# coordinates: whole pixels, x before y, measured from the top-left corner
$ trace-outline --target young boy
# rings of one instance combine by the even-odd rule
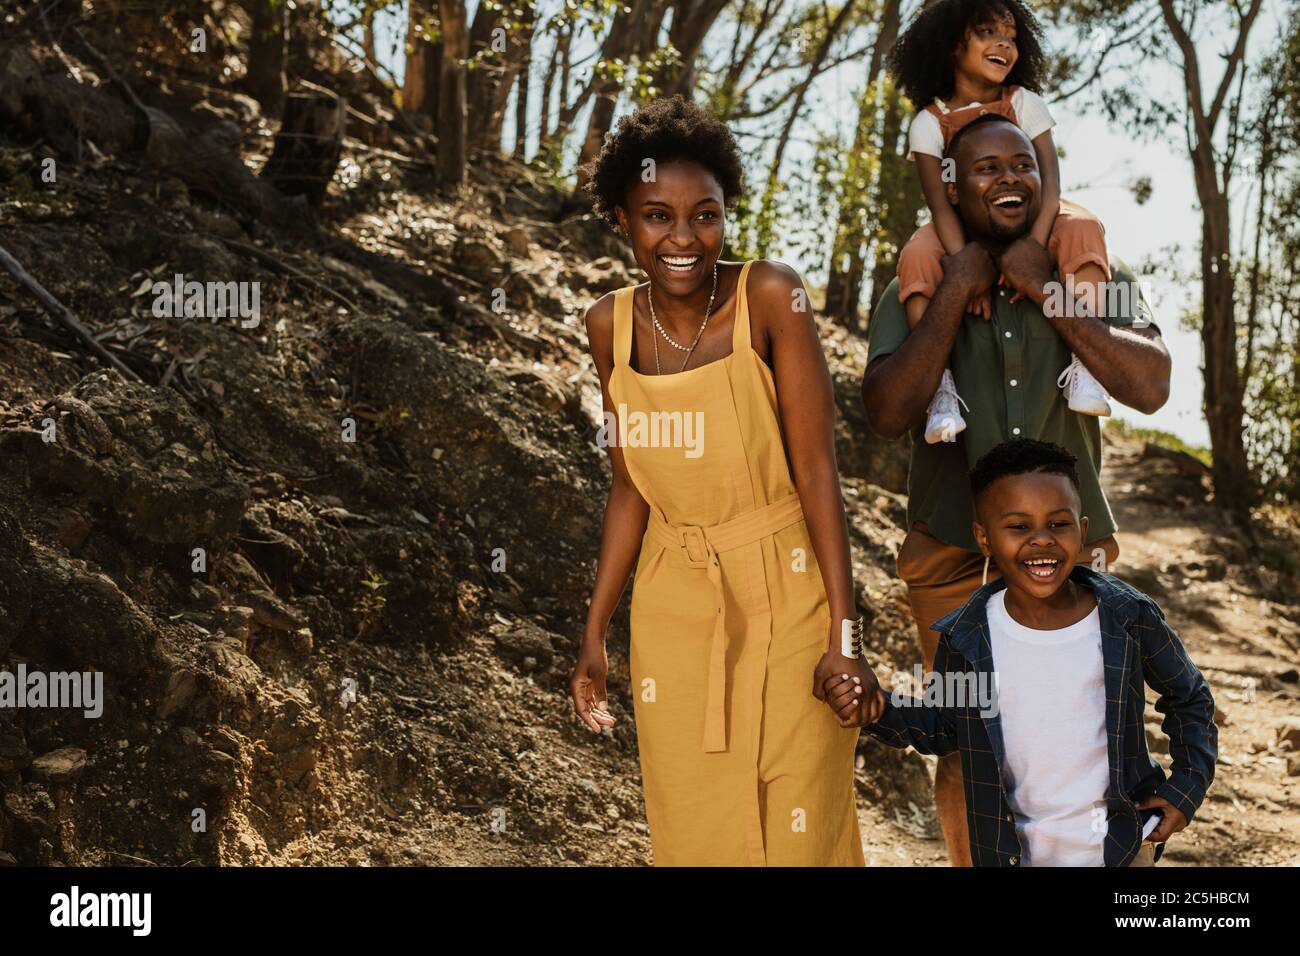
[[[972,862],[977,866],[1153,866],[1169,837],[1187,826],[1213,779],[1218,749],[1210,689],[1155,602],[1115,577],[1071,564],[1087,537],[1087,516],[1081,516],[1075,457],[1055,444],[1021,439],[998,445],[981,458],[970,475],[976,513],[973,531],[978,546],[1002,576],[985,584],[961,607],[932,625],[941,635],[923,700],[879,691],[875,700],[865,701],[857,678],[835,675],[825,683],[826,698],[844,726],[861,726],[887,745],[941,755],[960,751]],[[1148,755],[1144,729],[1144,683],[1156,690],[1172,764],[1170,776]]]

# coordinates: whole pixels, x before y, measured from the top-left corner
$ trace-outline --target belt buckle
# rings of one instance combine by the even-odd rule
[[[704,568],[708,566],[711,549],[701,527],[697,526],[682,526],[674,529],[676,534],[681,552],[688,566],[692,568]],[[697,551],[703,556],[698,558],[692,556],[692,543],[698,543]]]

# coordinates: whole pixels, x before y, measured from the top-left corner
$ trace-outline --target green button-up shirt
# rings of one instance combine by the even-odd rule
[[[1001,442],[1017,438],[1034,438],[1059,444],[1077,457],[1083,512],[1089,519],[1088,543],[1111,536],[1117,527],[1099,481],[1102,460],[1099,419],[1070,411],[1056,380],[1071,361],[1071,352],[1037,305],[1026,299],[1010,304],[1011,291],[995,291],[991,321],[967,315],[961,322],[949,360],[957,391],[970,409],[962,409],[967,428],[950,441],[927,444],[923,424],[913,431],[908,491],[908,522],[925,521],[932,535],[953,546],[978,552],[971,529],[973,510],[967,474],[982,455]],[[910,333],[896,278],[885,291],[869,325],[869,362],[896,351]],[[1151,312],[1129,267],[1111,256],[1112,279],[1107,292],[1107,322],[1113,326],[1128,326],[1139,320],[1153,326]],[[1068,321],[1096,321],[1087,317]]]

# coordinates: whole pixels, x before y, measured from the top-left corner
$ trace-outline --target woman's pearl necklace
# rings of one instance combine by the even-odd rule
[[[658,322],[653,305],[652,282],[648,287],[647,291],[653,327],[672,346],[687,353],[679,372],[684,370],[707,325],[716,293],[717,283],[717,265],[716,260],[713,269],[713,286],[702,324],[693,341],[689,347],[678,343],[670,337],[662,325]],[[656,374],[662,374],[658,347],[657,336],[652,333],[656,364]]]

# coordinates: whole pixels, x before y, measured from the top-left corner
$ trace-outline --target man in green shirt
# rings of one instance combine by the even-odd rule
[[[1077,456],[1083,508],[1089,519],[1089,539],[1078,559],[1106,567],[1118,556],[1114,520],[1100,485],[1101,448],[1098,418],[1071,411],[1056,381],[1074,353],[1113,398],[1148,415],[1167,401],[1171,361],[1131,271],[1112,255],[1110,284],[1096,297],[1103,319],[1067,297],[1045,249],[1028,234],[1041,206],[1041,180],[1034,148],[1026,134],[1003,116],[990,114],[971,123],[952,138],[946,155],[955,161],[955,181],[947,184],[948,198],[961,218],[968,242],[962,250],[943,259],[943,278],[929,300],[917,294],[900,304],[896,282],[887,288],[870,321],[868,366],[861,389],[871,429],[889,439],[911,432],[913,442],[908,487],[908,533],[898,555],[898,573],[907,586],[927,671],[931,670],[939,635],[929,625],[964,603],[981,583],[987,565],[973,538],[969,470],[984,453],[1003,441],[1026,437],[1056,443]],[[940,758],[935,787],[936,804],[952,864],[970,866],[960,765],[954,757]],[[958,392],[968,405],[965,430],[933,445],[922,440],[927,408],[946,366],[951,368]],[[968,301],[995,288],[991,320],[965,314]],[[908,312],[920,317],[909,330]]]

